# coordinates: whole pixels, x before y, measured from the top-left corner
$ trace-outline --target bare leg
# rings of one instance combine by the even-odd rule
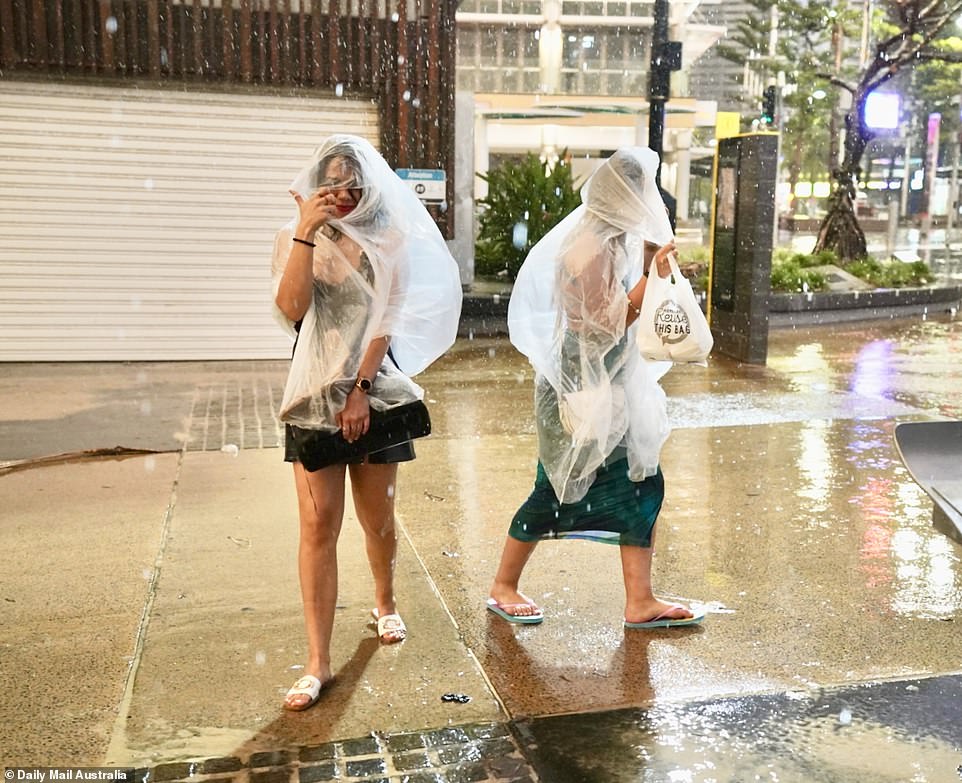
[[[317,677],[323,684],[332,678],[330,648],[338,586],[337,555],[336,548],[343,518],[344,504],[344,465],[334,465],[309,474],[298,462],[293,464],[299,506],[300,528],[298,564],[308,646],[308,657],[304,673]],[[292,707],[308,702],[308,696],[298,695],[287,698],[287,703]]]
[[[375,601],[379,618],[396,613],[396,599],[394,591],[394,576],[397,547],[397,538],[395,520],[395,498],[397,471],[397,464],[364,464],[350,466],[353,499],[358,518],[365,535],[366,550],[375,585]],[[389,631],[383,635],[386,642],[400,641],[405,635],[399,631],[393,632]]]
[[[626,595],[625,619],[629,622],[645,622],[668,610],[671,605],[657,599],[653,593],[651,573],[654,540],[652,537],[652,547],[646,547],[622,545],[620,549]],[[689,609],[679,608],[670,612],[667,616],[676,619],[685,618],[693,616]]]
[[[506,539],[497,573],[490,590],[490,597],[495,599],[507,613],[516,616],[530,616],[539,613],[539,608],[519,592],[519,582],[525,567],[538,542],[523,542],[508,535]]]

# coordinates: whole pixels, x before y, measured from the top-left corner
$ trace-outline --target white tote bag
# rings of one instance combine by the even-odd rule
[[[668,256],[672,274],[665,278],[660,277],[654,268],[649,275],[638,321],[636,340],[642,356],[648,360],[681,363],[705,363],[713,345],[713,338],[707,321],[700,307],[689,282],[681,273],[673,256]]]

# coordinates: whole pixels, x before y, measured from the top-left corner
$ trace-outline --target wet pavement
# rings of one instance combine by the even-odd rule
[[[276,404],[286,371],[284,362],[7,365],[0,374],[0,548],[0,667],[9,686],[0,697],[1,765],[130,765],[152,780],[349,781],[938,781],[962,780],[962,549],[931,526],[932,504],[901,466],[891,436],[898,421],[962,417],[962,320],[937,318],[773,331],[764,368],[713,357],[708,367],[676,367],[664,380],[675,429],[662,455],[668,490],[656,545],[655,582],[660,594],[703,605],[709,618],[698,628],[632,632],[622,630],[623,590],[616,548],[581,542],[546,542],[537,549],[522,586],[547,612],[541,627],[513,627],[482,608],[511,514],[530,491],[535,465],[530,368],[504,339],[462,340],[422,377],[435,428],[399,479],[399,597],[411,635],[401,646],[379,647],[369,623],[371,585],[357,526],[349,507],[340,546],[341,590],[333,644],[337,680],[316,708],[295,716],[278,708],[304,657],[295,564],[296,524],[293,485],[277,448]],[[157,450],[123,459],[37,458],[116,446]]]

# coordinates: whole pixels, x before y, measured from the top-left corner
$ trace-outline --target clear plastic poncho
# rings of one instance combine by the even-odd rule
[[[372,339],[390,336],[390,353],[383,362],[369,394],[371,407],[381,410],[422,398],[424,391],[407,376],[419,373],[448,349],[456,338],[462,298],[459,270],[429,212],[368,141],[351,135],[330,136],[316,151],[310,164],[297,175],[289,188],[307,199],[319,189],[332,159],[347,163],[361,196],[354,210],[342,218],[328,221],[315,235],[313,304],[297,327],[274,305],[275,317],[297,340],[280,409],[280,420],[306,429],[337,430],[334,416],[344,408],[347,395],[353,388],[361,361]],[[291,251],[298,214],[275,235],[272,270],[274,300]]]
[[[625,148],[606,160],[582,188],[582,204],[535,245],[522,265],[509,302],[508,321],[511,343],[527,356],[536,371],[535,399],[540,459],[558,498],[565,504],[582,500],[593,482],[598,468],[620,447],[626,448],[630,478],[638,482],[657,472],[660,450],[669,433],[665,396],[657,381],[671,364],[646,362],[635,349],[634,324],[626,331],[627,293],[643,275],[643,241],[662,245],[674,238],[667,212],[654,180],[659,158],[648,148]]]

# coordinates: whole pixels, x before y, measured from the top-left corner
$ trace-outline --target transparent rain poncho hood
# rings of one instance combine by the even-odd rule
[[[539,437],[539,457],[558,497],[564,503],[578,502],[589,490],[597,469],[617,447],[626,447],[630,479],[639,481],[657,472],[660,451],[669,431],[664,393],[657,381],[671,365],[646,362],[635,349],[634,324],[626,332],[627,292],[643,275],[643,241],[663,245],[673,238],[670,221],[654,180],[659,158],[647,148],[620,149],[595,172],[582,189],[582,204],[547,234],[529,253],[513,287],[508,316],[510,340],[528,358],[536,371],[535,404]]]
[[[279,415],[283,421],[305,428],[336,430],[334,417],[342,408],[354,384],[361,360],[372,339],[390,336],[390,356],[385,358],[369,396],[372,408],[383,409],[421,398],[424,392],[407,377],[422,371],[452,345],[456,337],[462,298],[459,270],[429,212],[368,141],[355,136],[337,135],[329,137],[316,151],[311,163],[296,176],[289,189],[308,199],[325,181],[332,161],[351,172],[351,188],[360,194],[354,209],[345,216],[329,221],[315,236],[313,306],[308,309],[296,333],[297,341]],[[272,268],[274,298],[291,250],[298,220],[297,213],[275,236]],[[294,336],[296,326],[274,305],[275,318]],[[337,233],[346,236],[351,242],[337,242]]]

